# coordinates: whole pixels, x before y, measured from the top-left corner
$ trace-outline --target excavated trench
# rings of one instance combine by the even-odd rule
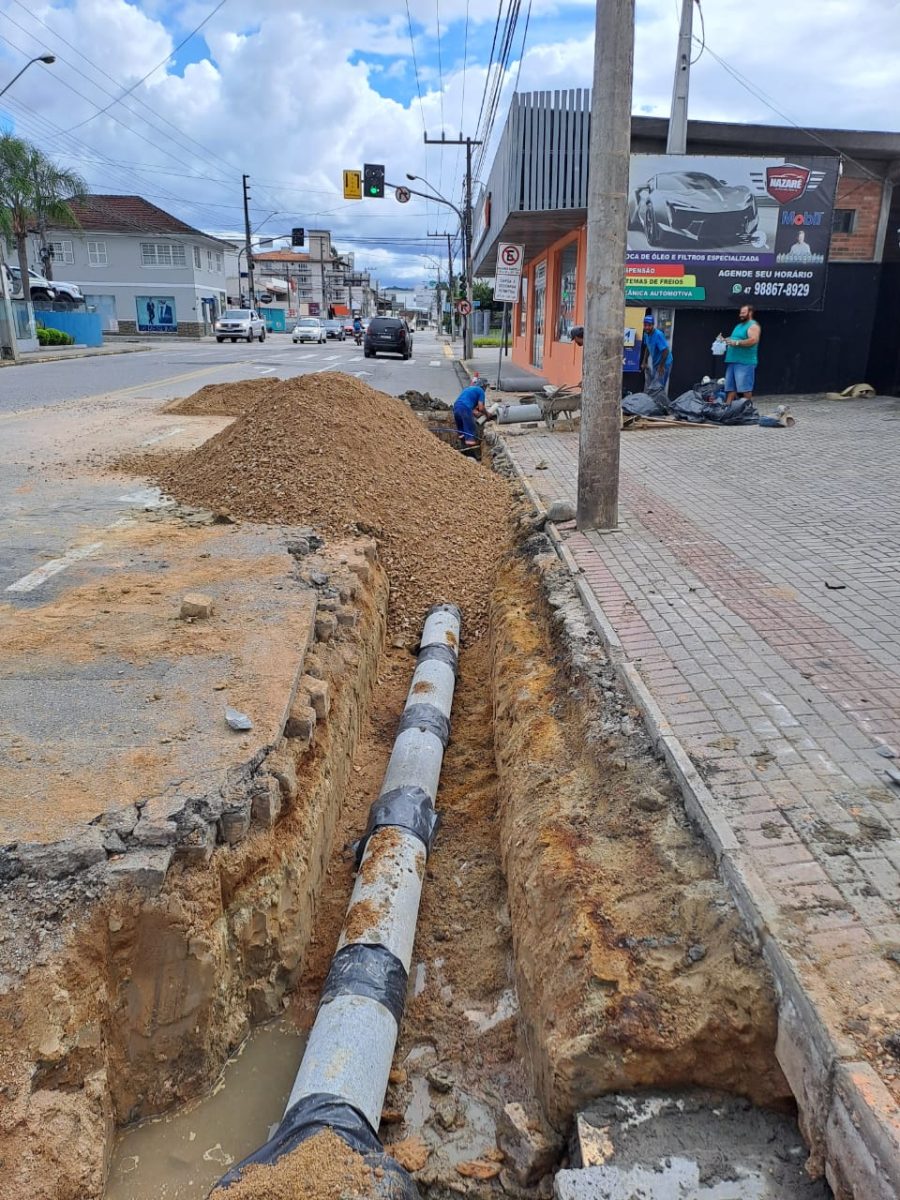
[[[758,1195],[822,1197],[823,1187],[808,1191],[789,1090],[775,1059],[776,1004],[766,969],[717,875],[712,861],[586,622],[570,582],[530,514],[521,509],[514,536],[496,529],[496,576],[487,634],[463,637],[459,677],[438,800],[442,823],[426,872],[406,1008],[379,1133],[389,1152],[414,1175],[421,1196],[551,1196],[554,1171],[578,1160],[572,1137],[576,1114],[602,1095],[626,1096],[644,1089],[693,1097],[694,1110],[713,1112],[723,1092],[770,1111],[760,1135],[790,1176],[786,1190]],[[264,1140],[280,1117],[339,934],[354,880],[350,844],[359,836],[384,772],[414,665],[407,639],[387,637],[388,580],[371,553],[357,565],[356,621],[308,655],[306,678],[318,682],[292,713],[293,727],[261,769],[277,782],[283,804],[275,820],[201,862],[177,862],[158,891],[86,892],[71,902],[68,928],[56,931],[0,989],[0,1020],[17,1034],[0,1051],[0,1157],[14,1196],[39,1200],[200,1200],[226,1168]],[[17,881],[5,904],[24,926],[40,908]],[[340,1196],[324,1176],[295,1193],[321,1200]],[[314,738],[304,723],[318,706]]]

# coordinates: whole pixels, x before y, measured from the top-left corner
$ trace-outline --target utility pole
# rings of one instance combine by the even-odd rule
[[[682,0],[679,36],[666,149],[667,154],[686,154],[687,140],[688,106],[691,62],[693,6],[696,0]]]
[[[454,289],[452,238],[449,232],[443,234],[437,231],[426,235],[430,238],[442,238],[446,236],[448,259],[448,301],[450,305],[449,326],[451,338],[453,337],[456,318],[453,293]],[[438,320],[439,328],[442,328],[442,321]]]
[[[243,200],[245,227],[245,250],[247,258],[248,274],[249,308],[256,308],[255,299],[254,268],[252,254],[251,235],[249,211],[249,176],[245,173],[242,177],[243,189]]]
[[[625,262],[633,77],[635,0],[597,0],[590,140],[590,168],[588,189],[585,341],[583,355],[584,375],[577,489],[577,528],[614,531],[618,520],[618,506],[622,360],[625,317]]]
[[[464,263],[466,286],[466,295],[471,311],[473,306],[472,229],[472,147],[482,145],[481,141],[469,137],[463,138],[461,132],[458,139],[447,139],[444,133],[440,139],[429,139],[426,132],[424,138],[425,144],[436,144],[444,146],[466,145],[465,209],[463,215]],[[464,320],[464,358],[471,359],[473,352],[473,335],[468,315]]]

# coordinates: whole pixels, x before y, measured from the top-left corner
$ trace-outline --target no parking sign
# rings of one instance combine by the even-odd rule
[[[514,302],[518,301],[520,279],[523,265],[525,248],[523,244],[501,242],[498,246],[497,261],[495,272],[494,297],[495,301]]]

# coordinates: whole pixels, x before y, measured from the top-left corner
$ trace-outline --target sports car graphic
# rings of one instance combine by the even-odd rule
[[[649,246],[660,247],[672,244],[701,243],[722,247],[734,244],[751,242],[758,225],[756,201],[750,189],[743,185],[734,186],[703,172],[682,171],[657,174],[635,190],[629,201],[629,230],[643,230]]]

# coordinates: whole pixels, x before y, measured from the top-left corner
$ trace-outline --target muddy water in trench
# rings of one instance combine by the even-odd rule
[[[281,1118],[306,1041],[305,1037],[291,1020],[283,1017],[255,1029],[224,1067],[220,1080],[208,1095],[169,1114],[124,1131],[114,1148],[105,1200],[200,1200],[230,1165],[258,1148]]]

